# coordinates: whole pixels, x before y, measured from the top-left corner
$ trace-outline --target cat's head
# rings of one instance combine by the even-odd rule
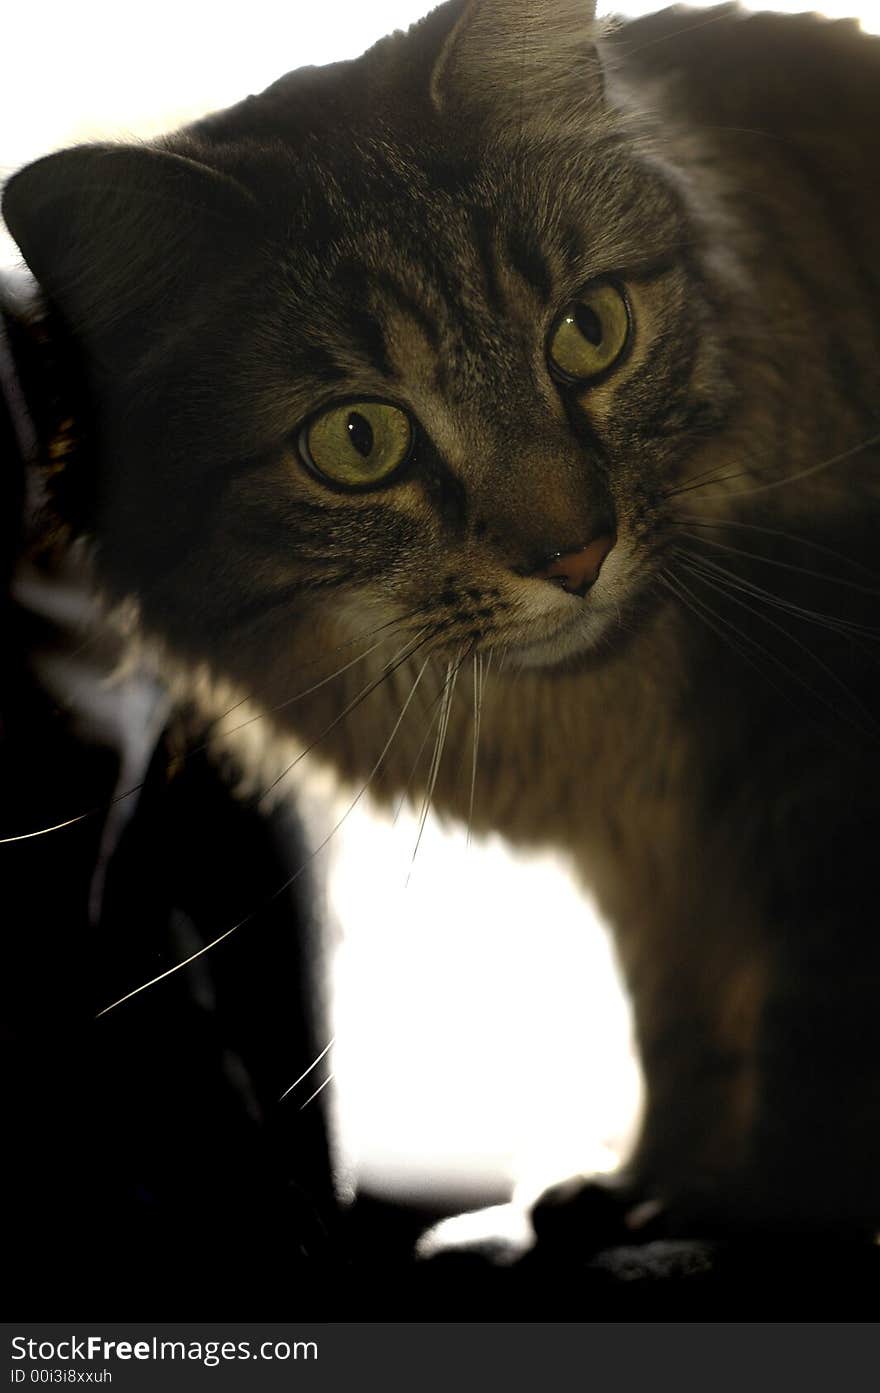
[[[659,155],[656,132],[620,97],[588,6],[576,0],[451,0],[406,35],[393,35],[355,62],[293,72],[263,93],[150,147],[80,147],[29,166],[7,185],[3,213],[27,260],[84,353],[95,411],[94,459],[77,486],[106,585],[139,596],[146,622],[188,657],[217,658],[246,679],[279,646],[294,652],[340,624],[400,620],[444,654],[500,647],[524,664],[559,664],[596,649],[638,602],[665,547],[665,493],[696,462],[729,397],[708,231],[688,188]]]

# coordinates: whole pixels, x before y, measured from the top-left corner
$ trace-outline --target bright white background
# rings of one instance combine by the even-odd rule
[[[331,909],[345,936],[334,961],[336,1046],[285,1104],[298,1107],[323,1080],[331,1058],[342,1144],[357,1177],[404,1193],[423,1188],[503,1198],[517,1179],[527,1190],[576,1168],[607,1168],[627,1145],[640,1096],[626,1010],[603,929],[553,858],[514,860],[499,842],[466,848],[464,836],[429,823],[407,886],[416,829],[410,816],[391,827],[360,806],[332,842]],[[409,24],[433,6],[422,0],[324,0],[323,4],[258,0],[196,4],[154,0],[147,6],[47,0],[5,8],[2,20],[3,74],[0,92],[0,177],[53,147],[105,136],[149,136],[259,90],[292,67],[356,55],[385,32]],[[864,27],[880,29],[880,3],[860,1]],[[824,0],[827,14],[852,14],[848,0]],[[635,15],[656,7],[638,0],[615,8]],[[14,260],[14,250],[0,232],[0,264]],[[796,1],[775,8],[805,9]]]

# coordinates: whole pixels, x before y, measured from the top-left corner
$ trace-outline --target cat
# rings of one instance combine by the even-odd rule
[[[139,627],[176,669],[206,675],[265,714],[261,724],[387,803],[404,794],[521,846],[554,846],[566,854],[610,923],[633,1006],[648,1098],[640,1142],[619,1183],[626,1202],[656,1197],[685,1231],[818,1230],[870,1238],[880,1221],[880,958],[873,879],[878,832],[877,465],[880,452],[880,192],[876,172],[880,45],[848,23],[678,8],[616,27],[599,24],[584,0],[451,0],[353,62],[293,71],[260,94],[147,145],[86,145],[38,159],[7,182],[2,213],[85,380],[74,445],[49,483],[60,533],[90,539],[97,584],[107,601],[136,603]]]

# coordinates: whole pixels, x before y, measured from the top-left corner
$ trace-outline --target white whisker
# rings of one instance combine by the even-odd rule
[[[698,566],[707,574],[711,573],[721,578],[723,583],[740,592],[805,621],[852,638],[877,639],[880,631],[875,627],[844,619],[836,615],[804,607],[782,595],[778,595],[700,553],[681,548],[681,555],[687,558],[690,563]],[[703,539],[693,538],[697,543]]]
[[[744,489],[739,489],[732,492],[730,497],[736,497],[764,492],[792,484],[835,466],[880,443],[880,432],[835,455],[785,477]]]
[[[321,1061],[332,1048],[335,1043],[335,1037],[334,1035],[325,1047],[299,1076],[280,1096],[279,1101],[283,1101]]]
[[[823,459],[792,474],[748,487],[729,491],[727,496],[732,499],[751,496],[793,484],[838,465],[868,449],[880,444],[880,431],[833,456]],[[747,469],[736,473],[722,474],[711,472],[707,475],[701,475],[679,487],[668,490],[664,497],[673,498],[710,486],[749,477]]]
[[[691,555],[690,559],[682,559],[682,564],[688,572],[731,603],[757,618],[780,634],[813,662],[849,700],[860,714],[866,718],[866,724],[862,725],[851,716],[843,713],[826,697],[807,682],[797,673],[775,659],[789,677],[795,680],[839,720],[844,722],[861,733],[876,736],[877,726],[872,714],[833,670],[806,644],[800,641],[796,636],[754,605],[737,597],[733,590],[743,591],[743,587],[731,582],[729,572],[722,584],[716,576],[725,569],[713,565],[711,571],[706,563],[696,563]]]
[[[142,781],[124,790],[107,801],[61,822],[24,833],[0,837],[0,846],[47,835],[109,811],[119,803],[141,791],[145,786]],[[320,682],[271,708],[261,711],[229,730],[220,732],[220,739],[231,735],[251,724],[302,699],[342,674],[371,654],[387,640],[386,635],[369,648]],[[387,621],[370,632],[356,636],[332,647],[328,652],[333,653],[400,623],[414,616],[410,614],[402,620]],[[244,696],[221,714],[212,718],[206,726],[206,731],[211,732],[233,713],[253,697]],[[184,763],[208,748],[209,740],[203,741],[187,751],[183,758]],[[308,666],[319,660],[315,659],[303,666]]]
[[[437,736],[424,799],[421,811],[416,841],[405,885],[409,885],[412,869],[420,846],[430,807],[442,757],[449,720],[453,693],[461,661],[454,663],[450,661],[447,665],[447,674],[443,692]]]
[[[174,965],[108,1005],[95,1015],[99,1018],[164,979],[177,972],[202,956],[251,921],[259,911],[269,905],[294,884],[317,856],[327,845],[366,793],[388,750],[404,718],[430,660],[430,654],[424,661],[384,746],[366,781],[344,814],[320,843],[306,858],[297,869],[264,903],[184,960]]]
[[[471,780],[466,844],[469,846],[471,840],[480,732],[482,705],[483,667],[483,654],[473,654],[473,742]]]
[[[258,801],[262,802],[327,735],[389,676],[400,666],[417,652],[430,626],[426,624],[384,667],[379,677],[371,680],[315,739],[290,762],[263,791]]]
[[[726,519],[684,514],[677,514],[674,521],[704,528],[734,528],[772,537],[801,546],[830,557],[876,581],[880,579],[880,575],[852,557],[817,542],[811,538],[739,519]]]
[[[143,991],[179,971],[198,959],[227,938],[246,922],[253,917],[252,913],[245,919],[238,922],[186,958],[114,1001],[96,1013],[96,1020]],[[282,889],[287,888],[286,884]]]
[[[666,588],[692,613],[768,682],[771,687],[801,714],[805,714],[789,694],[770,677],[759,659],[766,659],[782,670],[787,677],[795,677],[780,659],[763,645],[713,608],[703,599],[697,597],[677,573],[674,579],[665,571],[661,571],[659,577]]]
[[[0,845],[26,840],[42,836],[75,824],[94,815],[95,810],[91,810],[50,826],[42,828],[26,833],[18,834],[0,838]],[[137,791],[137,789],[132,789],[129,793]],[[113,805],[107,804],[108,808]]]
[[[304,1102],[298,1111],[303,1111],[323,1090],[334,1078],[335,1075],[332,1071],[325,1079]]]
[[[424,750],[436,723],[442,712],[442,693],[434,701],[435,708],[432,713],[419,747],[404,788],[392,818],[392,826],[396,826],[406,801]]]
[[[386,634],[367,649],[323,679],[291,697],[258,713],[230,729],[220,732],[224,736],[229,736],[272,714],[282,710],[311,695],[355,666],[383,646],[387,639]]]

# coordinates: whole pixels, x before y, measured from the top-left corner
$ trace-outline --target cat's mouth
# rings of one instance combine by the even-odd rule
[[[509,662],[520,667],[547,667],[559,665],[606,648],[612,635],[623,626],[623,614],[635,591],[633,559],[626,541],[618,541],[617,546],[607,548],[598,578],[586,590],[562,589],[546,580],[526,582],[529,588],[518,595],[517,616],[519,621],[504,639],[504,649]]]
[[[533,638],[512,639],[503,644],[507,662],[519,667],[529,668],[557,666],[599,650],[610,633],[618,623],[618,615],[612,606],[594,605],[589,612],[579,612],[572,615],[552,632],[537,635]]]

